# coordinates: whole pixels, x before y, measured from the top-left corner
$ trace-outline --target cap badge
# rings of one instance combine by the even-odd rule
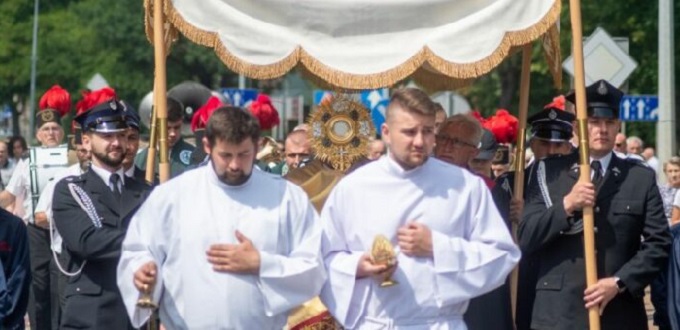
[[[555,110],[554,109],[550,111],[548,115],[549,119],[554,120],[557,118],[557,114]]]
[[[601,82],[599,86],[598,87],[597,92],[601,95],[606,95],[608,91],[608,90],[604,82]]]
[[[41,117],[42,121],[46,122],[53,121],[54,119],[54,113],[51,111],[44,111],[42,112],[41,113]]]
[[[115,101],[116,100],[114,100],[110,102],[110,108],[115,111],[116,109],[117,111],[117,105]]]

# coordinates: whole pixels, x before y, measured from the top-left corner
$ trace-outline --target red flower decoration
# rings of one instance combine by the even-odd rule
[[[93,91],[82,91],[82,99],[76,103],[76,110],[78,115],[92,108],[97,105],[117,98],[115,90],[109,87],[106,87],[101,89]]]
[[[55,110],[62,116],[63,116],[69,113],[71,109],[71,97],[68,91],[64,89],[58,85],[54,85],[48,90],[42,96],[39,102],[39,109],[41,110],[50,109]]]
[[[278,112],[271,103],[271,99],[267,95],[263,94],[259,94],[256,99],[250,105],[250,111],[259,121],[260,126],[261,130],[269,130],[280,123]]]
[[[560,110],[564,111],[565,109],[565,104],[566,100],[564,95],[560,95],[554,98],[553,97],[553,101],[545,106],[544,109],[551,109],[551,108]]]
[[[499,109],[494,116],[492,116],[482,125],[487,129],[493,133],[498,143],[514,143],[516,140],[518,128],[518,119],[510,114],[506,109]]]
[[[223,105],[219,99],[215,96],[211,96],[204,105],[199,108],[193,115],[191,123],[191,128],[192,132],[201,129],[205,129],[205,128],[210,117],[215,110],[219,108]]]

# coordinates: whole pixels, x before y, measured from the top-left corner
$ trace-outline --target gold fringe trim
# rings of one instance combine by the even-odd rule
[[[147,39],[152,46],[154,46],[154,40],[153,32],[154,34],[153,17],[153,6],[154,0],[144,0],[143,6],[145,10],[144,21],[145,27],[145,31]],[[165,21],[164,32],[165,53],[167,57],[170,53],[172,45],[178,38],[178,32],[176,28],[172,25],[166,22]],[[162,0],[166,3],[172,0]]]
[[[560,33],[558,24],[556,22],[542,38],[542,46],[548,67],[553,78],[554,85],[557,90],[561,90],[562,86],[562,63],[560,47]]]
[[[429,48],[425,47],[403,63],[389,70],[375,74],[359,75],[336,70],[324,64],[299,47],[286,57],[275,63],[264,65],[258,65],[246,62],[235,56],[224,46],[216,33],[203,30],[194,26],[185,20],[173,6],[171,0],[165,0],[164,9],[167,19],[176,29],[193,42],[214,49],[218,57],[234,72],[256,79],[272,79],[282,76],[297,66],[304,74],[316,78],[311,79],[321,86],[335,86],[335,90],[354,90],[379,88],[393,85],[418,71],[417,79],[426,86],[438,87],[449,86],[463,86],[475,78],[487,73],[497,66],[509,53],[513,47],[523,45],[541,37],[559,20],[561,8],[561,0],[555,0],[553,6],[539,22],[525,29],[506,33],[500,44],[492,54],[476,62],[460,64],[447,61],[433,53]],[[148,38],[152,41],[152,30],[149,19],[151,7],[148,3],[153,0],[144,0],[146,33]],[[435,72],[425,73],[418,69],[427,63]],[[559,55],[559,41],[556,49],[552,50]],[[551,70],[555,80],[557,73]]]

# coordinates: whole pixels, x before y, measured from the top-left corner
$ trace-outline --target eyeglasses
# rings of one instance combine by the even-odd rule
[[[478,145],[464,141],[454,137],[450,137],[442,135],[436,135],[436,139],[440,145],[452,145],[460,147],[469,147],[477,149]]]

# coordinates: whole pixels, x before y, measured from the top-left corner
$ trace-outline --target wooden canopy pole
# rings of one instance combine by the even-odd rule
[[[519,100],[519,115],[518,120],[519,124],[516,142],[515,163],[515,174],[513,192],[513,199],[523,202],[525,163],[524,161],[526,144],[525,142],[529,100],[530,80],[530,70],[532,50],[532,42],[523,46],[522,57],[521,82]],[[513,321],[516,317],[518,278],[518,266],[511,273],[511,302]],[[518,228],[518,223],[512,220],[511,227],[512,236],[515,243],[518,242],[517,234]]]
[[[152,110],[150,133],[149,144],[148,148],[146,166],[145,177],[145,181],[150,184],[154,184],[155,170],[155,162],[157,147],[158,140],[157,117],[157,108],[153,105]],[[154,85],[153,104],[157,104],[156,98],[158,94]]]
[[[589,147],[587,125],[587,114],[585,88],[583,45],[581,11],[580,0],[570,0],[570,13],[572,29],[572,41],[574,61],[574,78],[576,101],[576,110],[579,133],[580,182],[590,182],[590,166]],[[583,211],[584,256],[585,260],[587,287],[596,284],[597,280],[597,272],[595,248],[594,221],[593,207],[585,207]],[[590,330],[600,330],[600,325],[599,306],[593,306],[588,311]]]
[[[161,184],[170,178],[170,168],[168,160],[168,156],[169,152],[167,138],[168,133],[167,128],[167,105],[166,64],[166,53],[165,55],[166,45],[164,35],[164,25],[165,23],[163,10],[164,6],[164,0],[153,0],[153,31],[154,51],[155,67],[154,100],[155,98],[154,108],[157,115],[159,151],[160,160],[159,161],[159,179]],[[155,162],[155,158],[148,157],[147,161]]]

